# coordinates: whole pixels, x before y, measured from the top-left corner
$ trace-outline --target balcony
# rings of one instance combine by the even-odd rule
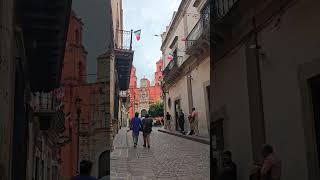
[[[236,7],[234,6],[241,0],[214,0],[214,13],[215,11],[214,15],[216,18],[220,18],[220,19],[224,17],[230,12],[231,12],[232,9]]]
[[[207,51],[209,51],[210,43],[210,7],[208,4],[205,9],[203,11],[200,18],[191,31],[187,37],[186,46],[186,54],[190,55],[194,55],[197,56],[202,54]]]
[[[63,132],[65,128],[64,123],[65,125],[65,120],[64,113],[62,110],[62,106],[58,104],[52,92],[48,93],[34,93],[31,97],[31,106],[33,109],[34,113],[39,119],[40,126],[40,130],[52,130],[58,133],[59,133]]]
[[[175,56],[165,68],[163,71],[164,81],[164,85],[172,84],[179,75],[180,75],[181,71],[179,69],[183,62],[183,57],[181,56]]]
[[[120,90],[127,90],[129,87],[130,75],[134,52],[132,49],[132,41],[133,31],[117,30],[116,31],[114,52],[115,52],[116,65],[116,69],[118,73],[119,87]]]

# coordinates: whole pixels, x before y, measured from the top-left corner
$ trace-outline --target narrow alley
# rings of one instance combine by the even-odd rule
[[[158,131],[159,128],[153,128],[153,131],[151,135],[151,148],[149,149],[142,146],[143,142],[142,135],[139,136],[138,147],[134,149],[132,140],[131,131],[127,133],[127,128],[122,128],[116,136],[114,142],[114,150],[111,154],[111,176],[112,180],[160,180],[164,179],[169,180],[204,180],[209,179],[209,145],[204,144],[171,135]]]

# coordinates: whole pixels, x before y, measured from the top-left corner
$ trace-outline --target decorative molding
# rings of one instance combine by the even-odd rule
[[[185,13],[189,4],[190,4],[191,0],[182,0],[179,7],[177,12],[176,13],[172,21],[171,22],[169,29],[165,32],[164,39],[163,41],[160,49],[163,51],[170,38],[175,31],[177,27],[177,23],[179,23],[183,17],[183,16]]]

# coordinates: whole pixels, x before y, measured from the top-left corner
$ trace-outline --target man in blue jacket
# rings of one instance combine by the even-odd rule
[[[131,121],[130,126],[130,130],[132,130],[132,133],[134,145],[135,148],[137,145],[139,136],[139,132],[141,128],[141,123],[142,123],[140,118],[139,117],[139,112],[138,114],[136,111],[135,116]]]

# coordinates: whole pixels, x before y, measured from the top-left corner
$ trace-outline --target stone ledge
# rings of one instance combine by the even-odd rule
[[[202,137],[190,135],[183,135],[179,132],[176,132],[163,129],[158,129],[159,132],[161,132],[169,134],[180,137],[194,141],[204,144],[210,145],[210,141],[209,138]]]

